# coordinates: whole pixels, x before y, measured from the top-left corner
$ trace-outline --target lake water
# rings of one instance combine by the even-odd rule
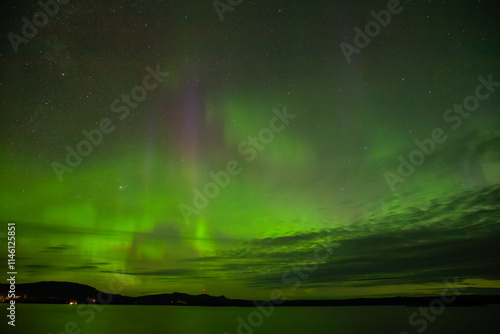
[[[16,328],[7,325],[6,311],[2,311],[1,333],[43,334],[94,334],[123,333],[228,334],[240,333],[244,334],[299,333],[330,334],[334,333],[347,334],[398,334],[404,331],[411,333],[442,334],[446,333],[461,334],[498,334],[498,320],[500,306],[478,307],[448,307],[432,321],[427,321],[427,328],[423,331],[423,316],[414,317],[415,327],[409,324],[409,316],[419,309],[395,306],[355,307],[296,307],[274,308],[273,314],[268,317],[263,316],[256,308],[232,308],[165,306],[140,306],[112,305],[102,306],[102,310],[95,310],[80,305],[80,315],[77,306],[61,305],[18,305],[16,309]],[[246,321],[244,325],[239,325],[238,319]],[[8,305],[0,304],[2,308]]]

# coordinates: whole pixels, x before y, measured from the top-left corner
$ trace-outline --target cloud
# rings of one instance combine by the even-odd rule
[[[327,261],[319,265],[318,269],[303,282],[304,286],[354,286],[359,287],[383,285],[436,283],[448,277],[479,278],[490,280],[500,279],[500,246],[497,242],[500,238],[500,185],[464,191],[460,194],[442,198],[420,208],[412,207],[346,226],[287,236],[254,240],[249,242],[254,247],[238,262],[233,261],[222,263],[217,270],[231,272],[249,286],[258,287],[282,287],[282,274],[294,266],[300,266],[303,259],[312,257],[314,248],[326,239],[338,239],[341,245]]]
[[[31,265],[25,265],[24,267],[28,268],[37,269],[42,269],[51,268],[54,266],[48,265],[42,265],[35,264]]]
[[[316,239],[321,236],[321,233],[315,232],[311,232],[307,233],[302,233],[288,236],[284,236],[272,238],[255,239],[247,243],[253,245],[279,246],[288,245],[294,245],[303,241],[312,240]]]
[[[44,252],[55,253],[67,251],[73,248],[72,246],[66,245],[60,245],[58,246],[52,246],[46,247],[41,251],[39,252]]]
[[[216,256],[209,256],[205,257],[202,257],[188,258],[181,261],[188,262],[214,262],[223,261],[229,259],[230,259],[230,257]]]
[[[196,274],[196,271],[189,269],[179,268],[177,269],[166,269],[150,271],[135,272],[119,271],[102,271],[100,272],[107,273],[116,273],[125,275],[142,276],[188,276]]]
[[[64,269],[68,270],[91,270],[98,269],[98,266],[88,265],[81,265],[83,266],[79,266],[67,267]]]

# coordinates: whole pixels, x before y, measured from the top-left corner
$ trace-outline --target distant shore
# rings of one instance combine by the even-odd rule
[[[214,306],[219,307],[254,307],[264,305],[271,305],[283,307],[321,307],[344,306],[403,306],[414,307],[427,306],[439,296],[411,297],[363,298],[336,300],[331,299],[319,300],[286,300],[280,299],[268,301],[256,300],[229,299],[224,296],[211,296],[206,294],[192,295],[181,293],[170,293],[132,297],[109,294],[89,286],[76,283],[64,282],[40,282],[34,283],[17,284],[15,303],[55,304],[68,304],[72,305],[83,304],[138,305]],[[449,306],[467,307],[500,304],[500,295],[459,295]],[[7,296],[9,284],[0,284],[0,302],[9,303]]]

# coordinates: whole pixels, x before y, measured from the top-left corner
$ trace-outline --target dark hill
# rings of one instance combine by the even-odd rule
[[[206,294],[198,295],[192,295],[180,293],[148,295],[137,297],[130,297],[119,295],[110,295],[86,285],[68,282],[38,282],[38,283],[16,284],[16,295],[21,297],[15,302],[34,303],[68,303],[73,300],[79,303],[115,304],[130,305],[179,305],[202,306],[255,306],[254,301],[229,299],[224,296],[211,296]],[[273,302],[274,306],[347,306],[390,305],[413,306],[429,306],[433,300],[441,298],[438,296],[432,297],[402,297],[380,298],[365,298],[342,300],[285,300]],[[500,304],[500,295],[459,295],[449,306],[483,306],[491,304]],[[4,298],[8,295],[9,284],[0,284],[0,293]]]

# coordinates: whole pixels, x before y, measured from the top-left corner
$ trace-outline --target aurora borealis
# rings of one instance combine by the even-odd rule
[[[321,245],[339,245],[295,290],[286,290],[287,298],[337,298],[431,294],[441,290],[444,280],[457,278],[468,293],[499,294],[500,282],[499,241],[500,233],[500,46],[499,12],[493,1],[401,1],[402,10],[348,62],[339,44],[354,44],[355,36],[374,16],[369,12],[388,8],[388,1],[243,1],[220,18],[211,1],[101,1],[61,2],[57,13],[15,52],[8,33],[23,35],[24,16],[30,21],[41,6],[32,1],[7,1],[3,3],[1,58],[0,189],[0,243],[4,249],[7,222],[16,222],[18,282],[69,281],[104,288],[115,275],[127,282],[123,295],[180,292],[195,294],[225,295],[229,298],[267,298],[271,289],[290,288],[282,279],[284,272],[299,267]],[[386,172],[398,175],[399,155],[408,161],[420,142],[432,137],[436,127],[443,130],[431,153],[402,181],[389,186]],[[469,96],[481,96],[478,106],[471,109]],[[7,264],[6,251],[1,251],[0,261]]]

